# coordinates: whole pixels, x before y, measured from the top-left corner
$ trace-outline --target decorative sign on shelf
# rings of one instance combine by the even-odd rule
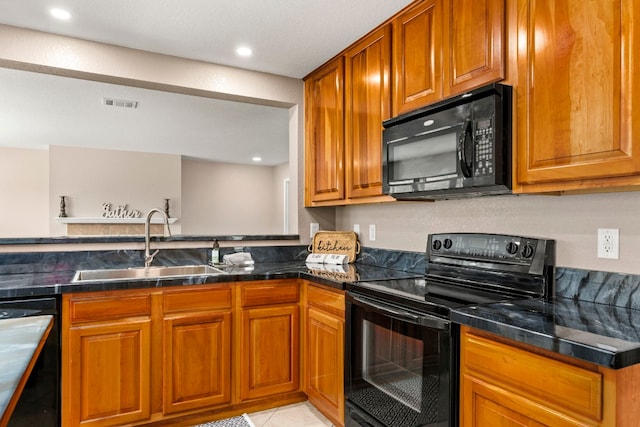
[[[102,203],[102,218],[137,218],[141,217],[141,212],[137,210],[132,209],[128,209],[126,204],[120,205],[115,209],[111,209],[111,203]]]

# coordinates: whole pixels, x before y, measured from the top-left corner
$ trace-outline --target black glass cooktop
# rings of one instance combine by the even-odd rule
[[[471,305],[502,301],[514,298],[514,296],[451,284],[444,285],[430,282],[427,278],[423,277],[358,282],[349,285],[348,290],[355,293],[361,293],[399,304],[408,305],[420,310],[439,314],[447,317],[451,309]]]

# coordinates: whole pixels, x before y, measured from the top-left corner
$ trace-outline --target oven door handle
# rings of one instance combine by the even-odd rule
[[[357,296],[352,295],[353,300],[364,306],[372,308],[386,315],[396,319],[402,321],[438,330],[449,330],[450,324],[449,320],[426,314],[417,315],[408,311],[400,310],[396,307],[387,306],[387,305]]]

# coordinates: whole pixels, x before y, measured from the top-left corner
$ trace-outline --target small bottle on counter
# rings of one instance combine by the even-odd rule
[[[214,239],[212,248],[211,253],[211,264],[219,264],[220,262],[220,247],[218,242],[217,239]]]

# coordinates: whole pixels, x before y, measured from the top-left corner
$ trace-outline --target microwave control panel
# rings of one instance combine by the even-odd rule
[[[494,143],[494,129],[491,117],[484,119],[475,121],[474,138],[475,151],[474,158],[474,176],[489,176],[494,174],[494,155],[493,151]]]

